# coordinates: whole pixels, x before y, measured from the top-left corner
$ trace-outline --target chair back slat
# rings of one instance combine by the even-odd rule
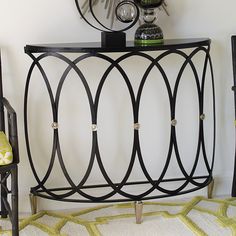
[[[234,35],[231,37],[232,55],[233,79],[233,84],[232,89],[234,93],[234,103],[235,119],[236,122],[236,35]],[[235,149],[234,160],[234,164],[233,179],[231,195],[232,197],[236,197],[236,149]],[[235,148],[236,148],[236,142],[235,144]]]
[[[13,155],[14,159],[13,160],[14,163],[19,163],[19,152],[18,141],[17,124],[17,118],[16,113],[10,114],[9,113],[7,114],[8,118],[8,125],[9,137],[9,141],[12,147]]]
[[[0,98],[4,97],[3,96],[2,80],[2,67],[1,54],[1,49],[0,51]]]
[[[2,78],[2,67],[1,54],[1,50],[0,53],[0,102],[1,100],[0,105],[0,130],[5,132],[5,122],[4,111],[4,107],[2,102],[3,96]]]
[[[232,49],[232,58],[233,72],[234,82],[234,86],[236,86],[236,35],[235,35],[231,37]]]

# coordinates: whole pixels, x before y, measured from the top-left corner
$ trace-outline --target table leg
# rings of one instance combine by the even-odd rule
[[[214,179],[212,179],[208,186],[208,190],[207,188],[208,192],[208,198],[211,199],[213,195],[214,183]]]
[[[143,205],[142,201],[136,201],[135,204],[135,212],[136,220],[136,224],[141,224],[142,220],[142,217]]]
[[[32,215],[37,213],[37,196],[33,195],[35,194],[30,193],[29,196],[30,200],[31,210]]]

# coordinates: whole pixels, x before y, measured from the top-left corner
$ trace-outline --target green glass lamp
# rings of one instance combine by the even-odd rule
[[[163,32],[161,28],[156,24],[155,25],[156,17],[156,9],[162,5],[164,1],[165,0],[134,0],[135,3],[141,8],[141,12],[144,23],[140,26],[137,29],[135,33],[135,44],[140,45],[148,45],[159,44],[163,43]]]

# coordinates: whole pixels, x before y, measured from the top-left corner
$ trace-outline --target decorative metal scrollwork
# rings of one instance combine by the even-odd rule
[[[86,53],[79,56],[75,59],[71,59],[66,55],[53,51],[46,51],[39,54],[34,54],[35,51],[27,51],[33,62],[30,68],[26,82],[25,93],[24,113],[26,144],[31,167],[38,185],[31,189],[32,194],[43,197],[63,201],[82,202],[119,201],[152,199],[167,196],[171,196],[191,192],[204,187],[212,181],[212,171],[214,160],[215,138],[215,104],[214,83],[212,65],[209,52],[211,43],[207,42],[204,46],[193,44],[191,51],[189,54],[174,46],[168,50],[161,51],[155,58],[147,53],[136,51],[126,52],[114,59],[103,53]],[[88,166],[83,177],[76,182],[73,181],[67,168],[61,151],[60,134],[56,129],[53,133],[53,146],[49,166],[45,175],[41,180],[38,175],[34,165],[34,161],[31,151],[29,138],[28,109],[28,96],[32,74],[34,68],[38,68],[46,85],[50,100],[53,116],[53,120],[59,120],[58,113],[60,97],[65,80],[67,80],[70,71],[74,71],[84,87],[87,95],[90,109],[92,124],[92,143]],[[97,127],[97,117],[101,93],[109,75],[113,70],[117,70],[120,74],[129,92],[129,98],[132,104],[133,118],[132,124],[134,128],[132,152],[124,176],[120,182],[113,182],[110,177],[104,165],[98,140]],[[153,68],[156,68],[160,73],[157,78],[164,81],[168,95],[171,117],[167,117],[171,122],[172,127],[170,133],[169,145],[164,167],[157,179],[153,179],[147,169],[142,151],[142,146],[140,142],[140,136],[138,119],[139,117],[141,96],[145,84]],[[199,122],[197,148],[194,161],[190,170],[187,171],[180,154],[179,149],[175,126],[177,122],[175,118],[176,110],[176,103],[179,85],[183,74],[187,66],[192,70],[198,96],[198,107],[201,121],[205,118],[204,109],[204,89],[207,78],[209,79],[205,72],[210,71],[210,81],[212,86],[213,114],[213,144],[212,161],[209,162],[205,146],[204,129],[204,122]],[[98,84],[94,98],[83,73],[80,69],[80,63],[88,58],[94,58],[94,57],[109,64]],[[130,57],[139,57],[147,60],[149,64],[144,72],[139,84],[137,94],[136,94],[127,74],[121,65]],[[50,81],[41,63],[46,57],[52,57],[67,64],[67,66],[60,79],[56,91],[56,95],[54,98]],[[161,65],[161,61],[171,55],[176,55],[184,59],[177,74],[173,90],[172,90],[166,73]],[[57,158],[65,178],[69,187],[48,188],[47,184],[53,169],[56,157]],[[105,184],[99,184],[89,185],[87,182],[92,171],[96,161],[105,180]],[[166,174],[173,158],[177,163],[176,168],[180,169],[182,176],[175,178],[168,178]],[[136,161],[139,165],[144,176],[144,181],[129,181]],[[198,73],[192,59],[200,53],[205,55],[205,62],[203,68],[203,73]],[[147,184],[150,188],[137,194],[131,193],[124,186]],[[97,197],[84,191],[88,188],[100,188],[107,187],[110,191]],[[207,174],[200,176],[196,175],[196,170],[201,157],[207,170]],[[182,180],[181,185],[173,189],[163,186],[167,182],[173,182]],[[58,129],[58,124],[53,122],[53,128]],[[120,196],[117,198],[112,198],[116,195]],[[198,180],[204,180],[200,183]]]

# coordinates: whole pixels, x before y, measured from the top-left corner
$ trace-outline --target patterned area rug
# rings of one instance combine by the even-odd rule
[[[188,236],[197,235],[204,236],[208,235],[213,236],[225,236],[236,235],[236,198],[224,199],[207,199],[203,197],[196,197],[188,201],[162,202],[144,202],[143,215],[142,224],[135,224],[134,206],[133,203],[105,205],[72,212],[63,213],[59,212],[43,211],[29,217],[20,220],[20,236],[46,235],[71,236],[146,236]],[[1,229],[0,235],[11,235],[9,222],[6,220],[0,220]]]

